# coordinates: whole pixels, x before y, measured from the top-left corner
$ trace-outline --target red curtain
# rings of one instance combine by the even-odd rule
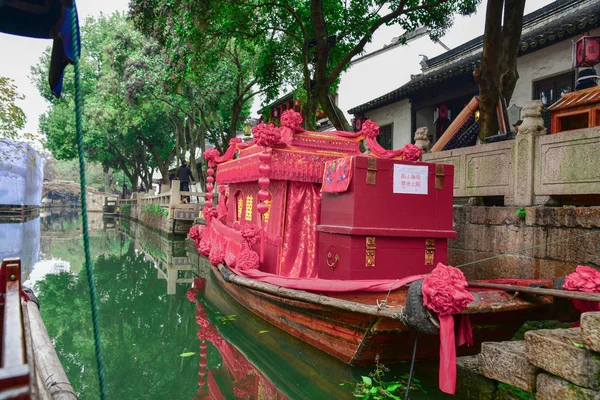
[[[290,181],[288,185],[286,204],[286,213],[284,225],[283,244],[281,255],[281,266],[280,275],[284,277],[303,278],[313,278],[317,276],[316,259],[317,234],[316,229],[320,215],[321,198],[320,187],[313,183]]]

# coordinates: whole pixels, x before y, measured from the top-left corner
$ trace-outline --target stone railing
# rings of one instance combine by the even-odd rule
[[[203,205],[205,196],[205,193],[201,192],[192,192],[188,191],[184,192],[180,190],[180,181],[176,180],[171,182],[170,188],[167,184],[161,187],[161,193],[155,194],[133,193],[132,198],[128,199],[117,199],[117,205],[119,206],[127,204],[134,205],[158,204],[166,208],[173,208],[176,206],[183,205],[182,197],[187,197],[197,202],[193,203],[188,203],[188,205]]]
[[[423,154],[422,160],[428,162],[450,164],[454,165],[454,197],[503,196],[505,205],[528,206],[547,203],[550,196],[600,195],[600,127],[596,127],[547,135],[534,132],[519,133],[515,140],[487,144],[454,150]]]

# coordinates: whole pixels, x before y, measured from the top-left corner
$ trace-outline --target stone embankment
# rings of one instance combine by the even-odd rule
[[[476,356],[460,357],[457,361],[457,398],[468,400],[519,400],[526,399],[549,400],[600,400],[600,311],[581,314],[581,327],[565,329],[548,329],[525,332],[525,340],[504,342],[483,343],[481,353]]]
[[[522,208],[512,207],[454,206],[454,228],[458,234],[457,238],[449,241],[448,263],[461,269],[469,279],[521,278],[528,279],[540,279],[564,276],[574,271],[577,265],[585,265],[600,270],[600,207],[547,207],[539,206]]]

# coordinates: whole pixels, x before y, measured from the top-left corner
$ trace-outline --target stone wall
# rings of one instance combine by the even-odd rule
[[[541,206],[524,208],[527,215],[523,218],[516,215],[518,207],[494,207],[454,206],[454,228],[458,233],[457,238],[449,241],[449,264],[461,268],[469,279],[518,278],[546,278],[562,276],[574,271],[577,265],[585,265],[600,269],[600,207],[545,207]],[[512,254],[480,262],[476,261],[507,254]],[[531,250],[520,250],[540,246]]]

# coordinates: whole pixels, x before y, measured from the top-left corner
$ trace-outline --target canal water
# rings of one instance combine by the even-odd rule
[[[376,397],[354,397],[353,390],[358,382],[378,380],[374,367],[350,367],[289,335],[252,314],[221,290],[205,259],[184,241],[169,239],[152,230],[128,220],[106,219],[100,214],[89,214],[91,252],[99,302],[99,317],[108,399],[305,399],[310,400],[372,398]],[[40,300],[42,317],[73,387],[81,400],[98,399],[99,395],[88,289],[85,276],[80,216],[70,213],[47,213],[23,224],[0,224],[0,257],[21,256],[25,285],[33,288]],[[417,362],[415,375],[418,386],[410,394],[411,399],[435,399],[456,398],[441,394],[437,389],[437,366],[435,362]],[[385,366],[383,381],[405,381],[409,368],[407,363]],[[396,389],[393,394],[404,400],[404,390]]]

